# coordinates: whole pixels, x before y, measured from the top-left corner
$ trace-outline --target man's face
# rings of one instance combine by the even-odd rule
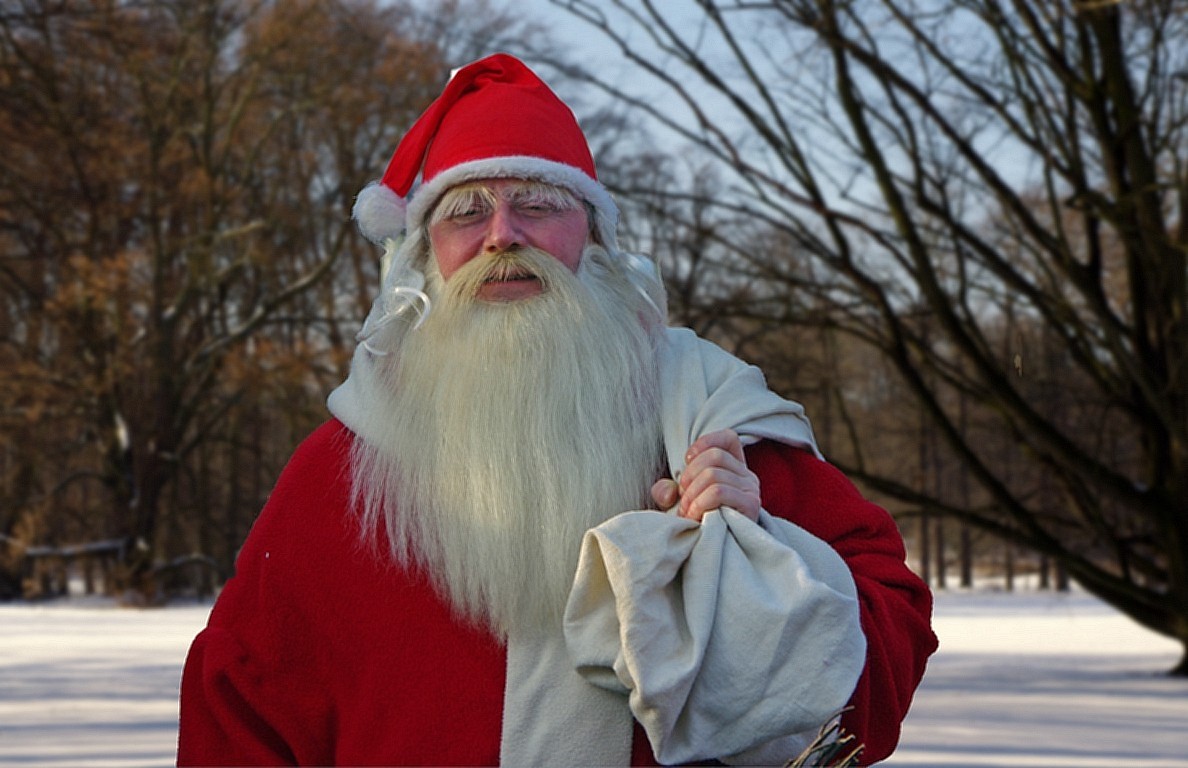
[[[588,238],[589,228],[586,212],[580,202],[566,190],[536,182],[516,179],[491,179],[459,185],[444,193],[431,215],[428,230],[430,241],[441,275],[447,282],[460,267],[480,255],[491,255],[520,246],[535,247],[550,254],[571,271],[576,273]],[[525,299],[541,294],[543,287],[538,277],[526,272],[512,271],[485,282],[479,289],[476,298],[486,301],[503,302]]]

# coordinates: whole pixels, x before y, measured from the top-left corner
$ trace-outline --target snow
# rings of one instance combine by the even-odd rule
[[[900,749],[884,765],[906,768],[919,766],[972,767],[976,766],[1114,768],[1159,768],[1188,765],[1188,680],[1171,678],[1165,674],[1180,658],[1179,644],[1143,628],[1087,594],[1028,593],[938,593],[933,623],[942,647],[932,659],[904,726]]]
[[[942,648],[933,658],[905,726],[900,749],[885,766],[1005,767],[1160,768],[1188,765],[1188,680],[1168,678],[1164,673],[1179,659],[1179,645],[1144,629],[1087,595],[1077,594],[967,592],[938,594],[935,624]],[[173,763],[180,670],[188,644],[206,620],[207,604],[141,610],[119,609],[101,600],[77,598],[51,604],[0,604],[0,766],[161,766]]]
[[[119,609],[101,600],[70,600],[56,603],[0,605],[0,766],[161,766],[173,762],[180,672],[187,646],[207,618],[208,604],[149,610]]]

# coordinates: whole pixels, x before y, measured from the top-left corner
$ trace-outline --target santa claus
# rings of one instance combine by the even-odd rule
[[[620,251],[616,242],[617,207],[600,183],[584,136],[571,112],[523,62],[497,54],[462,68],[400,143],[382,180],[361,192],[354,213],[363,232],[385,248],[382,290],[362,330],[348,379],[328,398],[332,418],[299,447],[262,512],[185,666],[181,705],[179,764],[560,765],[666,764],[699,761],[779,764],[795,756],[837,712],[870,763],[889,755],[934,643],[928,590],[904,565],[903,544],[893,523],[821,457],[801,407],[768,391],[759,372],[686,330],[665,327],[663,288],[649,260]]]

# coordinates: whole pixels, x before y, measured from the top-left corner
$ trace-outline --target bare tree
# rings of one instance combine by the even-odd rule
[[[342,339],[354,331],[377,281],[374,248],[359,238],[348,216],[354,195],[382,167],[398,138],[439,89],[449,70],[435,42],[410,33],[415,17],[401,4],[354,0],[112,2],[29,0],[4,3],[0,15],[0,227],[4,383],[2,531],[9,541],[43,544],[108,537],[123,541],[122,588],[152,594],[154,567],[163,554],[211,544],[198,531],[223,501],[259,507],[262,472],[274,477],[301,424],[308,430],[312,412],[345,364]],[[218,449],[255,450],[254,479],[232,480],[243,462],[219,460]],[[248,521],[239,517],[226,534],[241,538]],[[221,498],[223,484],[255,491]],[[259,409],[275,404],[274,421]]]
[[[591,82],[650,118],[683,151],[717,161],[725,179],[714,204],[761,221],[795,245],[795,252],[739,250],[731,279],[762,279],[772,300],[752,302],[747,312],[757,320],[775,320],[787,305],[827,307],[829,325],[878,348],[980,492],[971,504],[912,483],[868,449],[870,435],[835,453],[866,486],[932,512],[951,516],[1049,557],[1079,583],[1139,622],[1186,645],[1177,673],[1188,674],[1188,80],[1188,5],[1182,0],[940,0],[806,0],[690,2],[552,0],[607,35],[637,67],[635,83]],[[813,262],[811,283],[800,263]]]
[[[0,5],[0,139],[7,153],[0,170],[0,367],[0,597],[18,594],[23,548],[101,539],[120,542],[123,558],[119,585],[148,593],[159,587],[163,563],[203,561],[226,574],[249,525],[294,444],[325,416],[324,395],[345,374],[352,337],[378,289],[378,251],[357,235],[348,215],[355,193],[380,173],[397,141],[457,65],[511,39],[530,40],[539,30],[482,0],[460,0],[429,5],[367,0],[255,0],[251,2],[156,0],[140,3],[28,0]]]

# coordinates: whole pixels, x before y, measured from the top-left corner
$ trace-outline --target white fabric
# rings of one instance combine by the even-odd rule
[[[651,509],[617,515],[586,534],[563,632],[509,638],[501,758],[502,765],[626,765],[630,759],[633,714],[646,729],[658,759],[667,762],[713,757],[740,763],[782,763],[799,753],[820,725],[847,702],[866,658],[854,587],[846,565],[830,547],[798,527],[762,512],[759,526],[729,508],[708,514],[701,525]],[[659,352],[663,438],[671,472],[679,476],[688,447],[698,436],[724,428],[736,429],[746,444],[768,438],[820,454],[801,406],[770,393],[761,372],[685,329],[668,329]],[[364,440],[370,436],[355,380],[372,361],[357,351],[350,376],[329,398],[330,411]]]
[[[746,446],[765,438],[808,450],[823,459],[802,405],[777,396],[768,389],[762,372],[684,328],[669,328],[659,356],[660,391],[662,395],[662,429],[669,467],[675,478],[685,467],[685,451],[699,436],[722,429],[735,429]]]
[[[500,763],[504,766],[624,766],[629,765],[632,728],[631,714],[621,692],[591,686],[575,669],[560,631],[536,636],[513,635],[508,639],[507,684],[505,688]]]
[[[731,762],[782,764],[797,755],[849,698],[864,663],[865,643],[858,625],[856,592],[847,567],[828,545],[788,522],[761,512],[759,526],[731,508],[708,513],[701,523],[653,511],[628,512],[587,533],[565,624],[566,639],[578,670],[593,684],[630,695],[630,708],[647,733],[657,759],[665,765],[719,757]]]

